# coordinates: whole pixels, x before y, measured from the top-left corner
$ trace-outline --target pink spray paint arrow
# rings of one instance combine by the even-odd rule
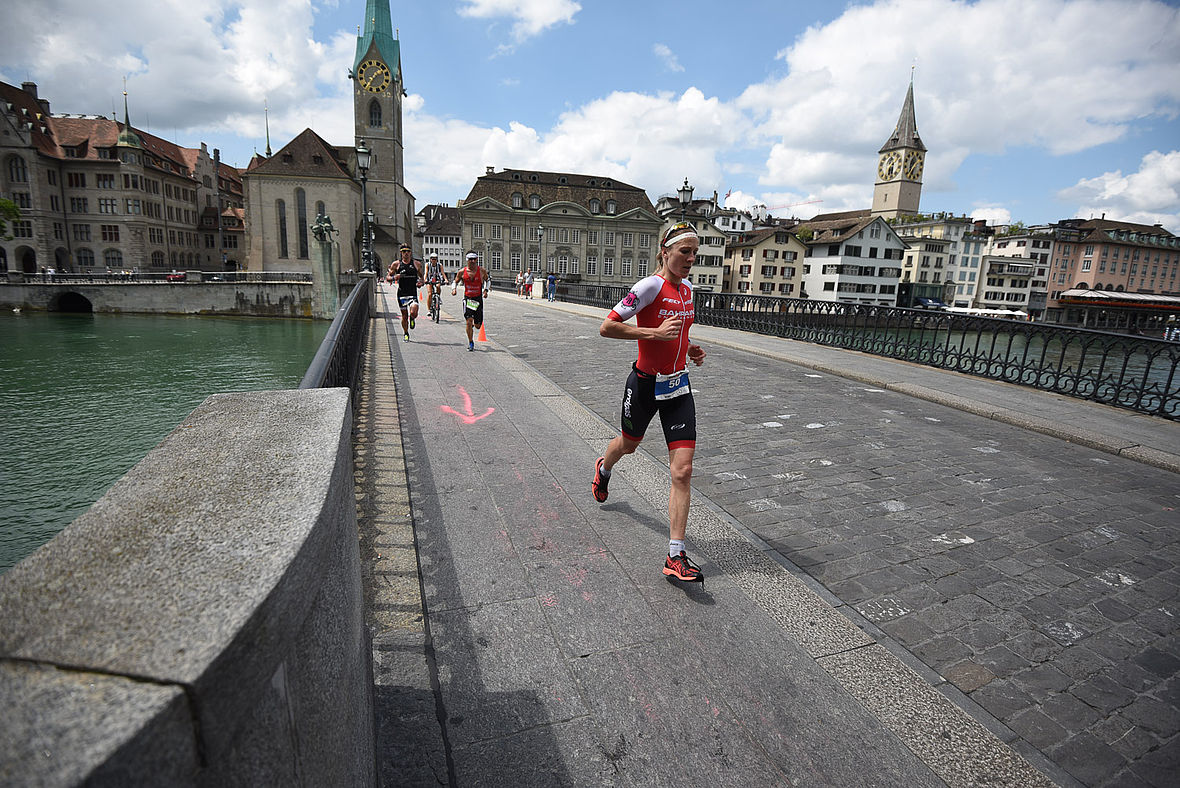
[[[483,414],[476,416],[473,411],[471,397],[462,386],[457,386],[460,393],[463,398],[466,411],[466,414],[461,413],[446,405],[441,406],[442,411],[457,415],[465,424],[472,424],[479,420],[495,412],[495,408],[488,408]]]

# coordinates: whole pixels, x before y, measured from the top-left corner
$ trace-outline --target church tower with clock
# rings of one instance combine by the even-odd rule
[[[400,42],[394,37],[388,0],[367,0],[363,32],[358,37],[353,67],[349,75],[353,82],[354,104],[355,146],[363,142],[373,155],[366,176],[367,206],[372,210],[376,226],[374,230],[375,245],[379,258],[387,262],[396,259],[396,246],[401,243],[412,243],[414,209],[411,197],[404,187],[402,106],[404,90],[400,56]]]
[[[922,181],[922,173],[926,148],[918,134],[914,110],[913,83],[911,79],[899,119],[892,135],[879,150],[879,159],[871,215],[893,218],[918,214]]]

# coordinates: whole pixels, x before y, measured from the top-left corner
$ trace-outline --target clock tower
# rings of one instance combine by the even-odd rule
[[[921,179],[926,149],[918,134],[915,117],[913,98],[913,83],[911,79],[899,119],[892,135],[880,149],[871,215],[889,218],[918,214],[921,189]]]
[[[363,139],[372,156],[366,179],[367,203],[376,223],[375,245],[379,258],[387,263],[396,258],[396,246],[401,243],[412,243],[413,213],[412,199],[404,188],[402,102],[404,91],[400,55],[400,42],[394,37],[388,0],[367,0],[363,33],[358,36],[353,67],[349,75],[353,81],[355,146]]]

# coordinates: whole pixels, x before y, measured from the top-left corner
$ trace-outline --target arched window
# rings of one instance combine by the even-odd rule
[[[174,251],[170,253],[171,268],[175,269],[177,265],[178,253]]]
[[[165,263],[165,254],[161,251],[158,250],[151,253],[151,266],[157,268],[163,268]]]
[[[531,194],[529,200],[529,205],[530,209],[534,210],[538,210],[541,205],[541,200],[540,196],[536,194]]]
[[[299,248],[299,259],[307,259],[309,256],[308,237],[308,227],[307,204],[306,193],[302,188],[298,188],[295,193],[297,204],[297,229]]]
[[[92,250],[88,248],[80,248],[75,251],[75,258],[79,266],[93,267],[95,261],[94,254]]]
[[[279,257],[285,259],[289,257],[286,208],[284,200],[278,199],[276,203],[279,249]]]
[[[28,177],[26,164],[24,160],[18,156],[13,156],[9,157],[8,168],[8,175],[10,183],[24,183],[28,181]]]
[[[601,211],[601,206],[600,202],[596,197],[590,200],[589,206],[590,210],[593,214],[597,214]]]
[[[109,249],[104,252],[104,264],[110,269],[121,268],[123,264],[123,258],[120,250],[116,249]]]
[[[615,200],[608,200],[606,204],[606,212],[611,215],[615,214],[617,209],[617,204]]]
[[[513,192],[511,199],[511,204],[513,209],[519,209],[523,207],[523,195],[519,192]]]
[[[369,109],[369,127],[382,127],[382,109],[380,103],[375,99],[370,102]]]

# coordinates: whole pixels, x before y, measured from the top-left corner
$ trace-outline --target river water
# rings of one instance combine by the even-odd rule
[[[0,315],[0,572],[5,571],[48,541],[81,514],[210,394],[229,392],[294,388],[299,384],[329,326],[326,321],[138,315],[25,313]]]

